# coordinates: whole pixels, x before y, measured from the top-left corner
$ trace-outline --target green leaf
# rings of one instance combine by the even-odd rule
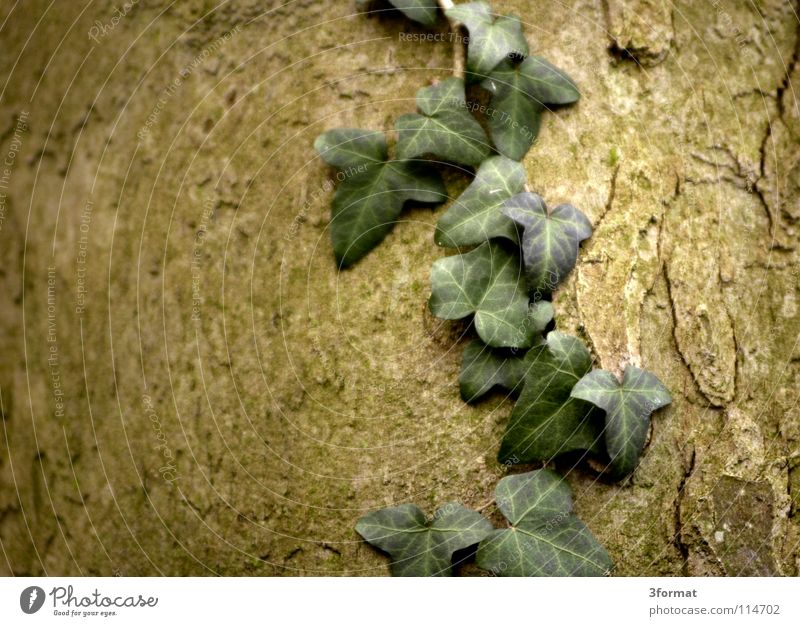
[[[389,0],[393,6],[405,14],[408,18],[427,26],[434,26],[437,20],[438,14],[438,4],[436,0]]]
[[[465,347],[459,379],[460,391],[463,400],[469,403],[474,402],[487,393],[495,386],[500,387],[510,392],[516,390],[522,382],[525,372],[524,354],[506,349],[493,349],[488,346],[478,339],[474,339]]]
[[[498,484],[495,494],[498,507],[511,524],[509,529],[495,530],[478,545],[477,565],[498,575],[509,576],[602,576],[609,572],[613,564],[605,549],[572,511],[572,500],[569,487],[555,472],[543,469],[523,474],[505,477]]]
[[[488,116],[488,123],[492,139],[498,151],[503,155],[515,160],[521,160],[529,150],[538,135],[541,123],[543,108],[533,101],[516,91],[510,91],[501,95],[496,95],[492,97],[490,105],[492,109],[492,114]]]
[[[620,478],[629,474],[635,469],[644,446],[649,428],[651,412],[671,403],[671,396],[666,388],[654,374],[630,365],[625,369],[621,386],[614,375],[603,370],[596,370],[587,374],[577,383],[572,391],[572,396],[592,403],[606,412],[605,440],[606,448],[611,460],[612,473]]]
[[[468,69],[481,78],[486,76],[504,59],[514,56],[526,57],[529,50],[519,19],[515,16],[507,15],[499,16],[495,19],[488,4],[484,2],[472,2],[458,5],[445,11],[448,18],[462,23],[469,31],[468,57],[467,61]]]
[[[487,159],[480,166],[473,181],[439,220],[434,237],[437,244],[452,247],[478,244],[494,237],[504,237],[517,242],[517,228],[513,221],[499,210],[503,201],[522,191],[526,180],[525,170],[521,164],[502,156],[495,156]]]
[[[553,330],[548,335],[545,344],[529,349],[525,357],[525,380],[520,396],[515,405],[497,459],[504,464],[526,463],[543,460],[547,461],[561,454],[576,450],[602,451],[602,418],[590,403],[571,397],[572,388],[591,368],[591,355],[581,340]]]
[[[430,312],[443,319],[461,319],[474,313],[475,326],[479,336],[487,344],[493,347],[526,347],[530,341],[530,334],[528,330],[528,301],[521,261],[514,245],[500,240],[492,240],[465,254],[449,256],[435,261],[431,271],[432,293],[429,302]]]
[[[529,56],[518,65],[514,65],[511,61],[505,61],[499,64],[483,82],[481,86],[488,90],[494,95],[502,95],[513,91],[528,98],[541,106],[550,105],[564,105],[574,103],[580,98],[580,94],[574,81],[564,72],[557,68],[541,57]]]
[[[524,378],[527,368],[523,353],[515,350],[490,348],[479,339],[475,339],[467,345],[464,352],[459,380],[461,396],[467,402],[474,402],[497,385],[511,392],[518,390]],[[530,343],[535,343],[553,317],[553,307],[549,301],[540,301],[530,306],[528,319],[529,321]]]
[[[435,0],[389,0],[390,4],[400,11],[408,18],[424,25],[430,27],[435,25],[438,17],[438,2]],[[368,11],[374,0],[355,0],[355,4],[360,11]]]
[[[543,110],[549,105],[559,105],[573,103],[580,97],[574,82],[568,75],[540,57],[530,56],[517,66],[509,60],[501,62],[482,83],[483,87],[492,93],[491,103],[492,113],[488,118],[492,138],[499,152],[512,159],[519,160],[527,153],[538,134]]]
[[[396,123],[398,134],[398,156],[404,160],[430,154],[453,163],[476,166],[489,156],[491,151],[488,139],[480,125],[467,109],[463,79],[449,78],[434,85],[420,89],[417,94],[417,105],[422,114],[413,113],[401,116]]]
[[[504,202],[501,211],[507,216],[523,227],[522,247],[529,288],[539,293],[550,293],[562,281],[575,265],[580,242],[589,237],[592,232],[591,224],[584,214],[573,206],[568,204],[561,204],[549,212],[540,195],[525,192],[518,194]]]
[[[428,520],[420,509],[411,503],[380,510],[366,515],[357,522],[356,530],[367,542],[389,554],[392,560],[391,571],[393,576],[451,576],[453,552],[478,543],[492,531],[492,524],[479,514],[456,503],[447,503],[436,511],[432,520]]]
[[[315,141],[315,147],[325,161],[341,170],[337,177],[340,181],[332,205],[331,235],[335,257],[342,268],[350,265],[361,258],[381,241],[392,228],[406,201],[437,203],[446,199],[447,193],[439,175],[420,162],[389,160],[385,136],[381,132],[356,129],[334,129],[321,134]]]
[[[325,162],[340,169],[345,170],[350,167],[357,169],[359,166],[382,163],[388,158],[388,150],[384,134],[379,131],[373,131],[351,128],[338,128],[325,132],[316,138],[314,146]]]

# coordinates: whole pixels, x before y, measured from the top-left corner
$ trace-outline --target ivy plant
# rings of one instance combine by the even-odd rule
[[[525,374],[522,392],[513,409],[498,455],[500,463],[524,463],[543,460],[548,461],[561,454],[576,450],[587,450],[596,453],[602,452],[602,417],[591,403],[571,396],[573,388],[580,379],[591,371],[592,361],[588,350],[580,340],[557,331],[548,333],[546,342],[529,350],[524,358]]]
[[[496,529],[478,513],[454,502],[441,506],[430,521],[416,505],[408,504],[386,508],[367,514],[356,523],[356,530],[366,541],[390,555],[392,574],[400,576],[451,576],[453,553],[477,545],[477,566],[497,575],[512,576],[594,576],[606,574],[612,566],[611,558],[582,521],[574,514],[570,489],[559,475],[549,470],[543,469],[500,479],[495,491],[496,506],[510,523],[510,528]]]
[[[446,198],[446,190],[438,173],[421,162],[412,160],[389,160],[386,138],[383,133],[358,129],[335,129],[320,135],[315,142],[315,147],[325,161],[345,173],[333,199],[331,230],[333,249],[340,267],[346,267],[358,260],[382,240],[394,225],[406,201],[437,203]]]
[[[474,314],[474,325],[479,336],[488,346],[518,348],[531,346],[533,338],[533,332],[528,320],[529,310],[529,299],[525,285],[520,255],[516,249],[502,241],[494,240],[482,244],[468,253],[446,257],[435,262],[431,271],[432,293],[429,302],[430,311],[439,318],[450,320],[461,319]]]
[[[486,76],[503,60],[514,56],[525,57],[529,50],[519,19],[512,15],[495,16],[486,2],[471,2],[454,6],[445,11],[448,18],[465,26],[469,33],[468,61],[467,70],[480,77]]]
[[[361,518],[356,525],[356,531],[368,542],[390,555],[392,574],[400,576],[451,576],[452,558],[455,551],[467,548],[481,541],[492,531],[492,524],[479,514],[456,503],[447,503],[436,511],[432,519],[426,519],[425,514],[414,504],[405,504],[376,511]]]
[[[510,524],[510,528],[493,530],[479,545],[477,552],[477,565],[498,575],[509,576],[595,576],[607,574],[613,565],[609,555],[582,521],[574,514],[570,489],[561,477],[549,470],[543,469],[502,478],[497,485],[495,496],[498,507]]]
[[[396,123],[398,135],[398,154],[400,158],[407,159],[428,155],[433,155],[449,162],[471,166],[477,166],[489,156],[491,150],[488,138],[478,122],[467,109],[464,83],[462,79],[453,77],[418,91],[416,101],[420,113],[412,113],[401,116]]]
[[[401,12],[410,19],[428,27],[434,26],[438,17],[438,5],[436,0],[389,0],[390,4]],[[356,0],[356,6],[361,10],[367,10],[372,3],[372,0]]]
[[[479,339],[472,339],[464,349],[461,369],[459,377],[459,383],[461,396],[464,401],[470,403],[477,401],[495,387],[501,388],[509,392],[515,392],[522,384],[526,370],[524,354],[520,354],[515,350],[508,350],[492,349]]]
[[[459,380],[461,395],[466,402],[475,402],[496,386],[515,393],[522,385],[530,365],[525,359],[525,352],[516,350],[493,349],[479,339],[474,339],[465,347]],[[549,301],[540,301],[531,305],[529,309],[529,327],[532,334],[533,346],[541,342],[540,334],[553,319],[553,307]]]
[[[525,171],[522,164],[502,156],[494,156],[483,161],[469,187],[457,198],[438,221],[434,237],[435,242],[441,246],[454,247],[467,246],[483,243],[491,238],[502,237],[515,241],[518,239],[517,228],[512,219],[503,214],[499,209],[505,200],[523,191],[526,183]]]
[[[608,462],[602,478],[620,480],[634,471],[645,448],[652,413],[671,402],[669,392],[653,373],[628,365],[620,382],[611,372],[593,369],[590,351],[581,340],[554,329],[552,294],[576,266],[581,243],[592,235],[592,223],[579,209],[566,202],[549,209],[542,197],[529,188],[521,160],[534,143],[545,109],[578,102],[579,90],[573,79],[541,57],[531,55],[520,22],[515,16],[495,15],[485,1],[453,5],[451,0],[438,0],[453,29],[465,28],[470,33],[464,66],[462,45],[455,45],[454,75],[418,89],[417,110],[396,120],[396,156],[392,158],[384,132],[345,128],[326,131],[314,143],[323,161],[340,170],[332,209],[331,234],[335,257],[342,267],[354,264],[385,237],[407,202],[438,203],[453,200],[438,221],[433,240],[453,253],[433,262],[429,311],[443,320],[470,319],[476,335],[465,347],[458,383],[463,400],[475,403],[496,387],[515,400],[497,458],[512,473],[522,463],[549,462],[567,452],[581,451]],[[429,520],[413,503],[372,511],[357,522],[356,531],[369,543],[390,555],[393,575],[451,575],[454,552],[477,545],[476,565],[498,575],[605,575],[612,569],[612,559],[573,511],[570,489],[550,468],[508,475],[497,484],[494,503],[509,525],[497,530],[480,514],[457,503],[444,504]],[[404,16],[429,27],[439,18],[433,0],[389,0]],[[457,198],[449,199],[439,171],[454,165],[458,176],[475,169],[473,180]],[[489,92],[492,113],[485,112],[491,143],[466,96],[481,88]]]
[[[574,82],[568,75],[540,57],[530,56],[516,65],[510,58],[498,64],[481,84],[491,95],[492,114],[488,116],[488,122],[494,143],[500,153],[512,159],[519,160],[527,153],[538,135],[542,113],[548,105],[563,105],[575,103],[579,98],[579,92]]]
[[[529,286],[533,291],[546,293],[552,291],[576,265],[579,243],[592,234],[592,225],[583,213],[570,204],[562,204],[549,211],[539,194],[525,192],[514,196],[503,203],[501,212],[523,228],[522,249]]]
[[[671,403],[671,397],[668,390],[653,374],[630,365],[625,370],[621,384],[613,374],[602,370],[596,370],[586,373],[575,385],[571,393],[571,398],[589,402],[606,412],[605,427],[605,444],[610,457],[611,469],[615,475],[622,477],[633,471],[643,450],[650,425],[650,416],[652,412]]]

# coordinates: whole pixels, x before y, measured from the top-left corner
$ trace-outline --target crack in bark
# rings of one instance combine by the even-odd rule
[[[681,362],[688,372],[696,392],[706,402],[703,406],[710,409],[716,409],[720,407],[712,402],[710,398],[705,394],[696,377],[693,370],[685,356],[681,350],[677,334],[678,320],[678,316],[673,296],[673,288],[666,263],[662,265],[662,274],[664,278],[667,290],[667,299],[672,320],[672,337],[675,344],[675,348]]]
[[[609,185],[609,193],[602,212],[598,218],[593,228],[597,230],[611,209],[616,195],[616,184],[618,175],[621,165],[617,164],[612,173]]]
[[[766,172],[767,145],[772,135],[773,122],[767,113],[767,127],[759,148],[759,176],[753,187],[753,191],[765,210],[768,219],[771,248],[781,250],[790,251],[795,248],[784,246],[776,241],[777,231],[777,221],[780,215],[774,215],[759,183],[767,178]],[[777,87],[774,95],[776,99],[777,111],[777,121],[783,122],[785,114],[783,99],[785,91],[789,88],[791,77],[800,59],[800,24],[799,22],[795,32],[794,49],[781,82]],[[795,14],[800,10],[800,0],[795,5]]]
[[[655,67],[664,61],[670,53],[676,40],[674,23],[675,17],[674,7],[669,4],[669,16],[659,15],[649,15],[649,11],[645,11],[645,16],[639,15],[638,20],[647,20],[646,28],[651,34],[658,31],[659,27],[668,25],[668,33],[663,33],[652,40],[638,32],[630,32],[630,23],[626,16],[626,6],[624,1],[618,0],[603,0],[602,5],[603,16],[606,24],[606,33],[610,41],[607,47],[608,53],[617,61],[632,61],[641,69]],[[612,16],[612,2],[616,7]],[[664,24],[660,23],[663,17]]]
[[[767,128],[759,149],[760,164],[759,162],[759,179],[753,187],[755,194],[765,211],[768,221],[769,234],[772,243],[774,244],[776,235],[775,221],[770,207],[759,184],[761,181],[766,179],[766,147],[772,133],[772,123],[768,120]]]
[[[684,490],[687,482],[695,470],[696,450],[692,445],[689,467],[685,469],[677,488],[677,494],[675,502],[675,532],[673,538],[673,542],[681,555],[682,561],[682,576],[690,576],[689,567],[689,546],[683,541],[683,526],[681,516],[681,509],[684,496]]]
[[[597,220],[593,225],[593,231],[597,230],[611,209],[613,205],[616,194],[616,183],[621,164],[618,163],[614,168],[611,177],[609,185],[609,192],[602,213],[598,216]],[[592,357],[593,362],[602,364],[599,353],[591,336],[588,330],[584,324],[580,324],[577,329],[579,334],[586,343]],[[573,284],[573,297],[579,311],[582,309],[580,297],[578,297],[577,286]],[[600,260],[581,260],[580,265],[589,265],[601,262]]]
[[[783,78],[776,91],[778,114],[779,119],[783,120],[785,113],[783,102],[783,96],[790,83],[791,76],[800,60],[800,21],[798,23],[795,33],[795,43],[792,55]],[[795,16],[800,12],[800,1],[795,3]]]
[[[734,346],[734,374],[733,381],[732,398],[731,402],[735,402],[735,401],[739,387],[739,382],[741,375],[740,369],[742,364],[740,358],[743,353],[738,341],[735,324],[726,304],[725,308],[731,329],[731,334]]]

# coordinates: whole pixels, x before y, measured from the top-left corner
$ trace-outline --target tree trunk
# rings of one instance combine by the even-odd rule
[[[3,291],[1,389],[4,439],[0,461],[0,574],[387,574],[386,559],[359,540],[352,526],[370,508],[412,500],[429,512],[447,500],[482,507],[506,470],[494,460],[512,403],[499,395],[472,407],[457,394],[463,328],[434,319],[426,312],[430,264],[445,253],[433,244],[433,229],[444,208],[410,207],[386,241],[350,270],[336,272],[328,229],[333,173],[311,147],[318,133],[335,126],[391,129],[397,116],[413,110],[417,88],[450,74],[454,50],[442,19],[436,41],[413,41],[405,34],[425,32],[395,12],[358,16],[352,2],[233,0],[226,3],[177,3],[164,13],[160,2],[142,0],[125,13],[120,3],[33,3],[2,7],[0,134],[6,170],[0,229]],[[601,367],[617,372],[630,361],[654,371],[673,393],[673,405],[657,413],[643,462],[627,485],[607,484],[584,464],[556,463],[572,484],[578,513],[607,547],[620,575],[797,574],[800,561],[799,257],[800,145],[798,5],[789,1],[661,0],[551,1],[493,0],[495,11],[520,15],[533,51],[574,76],[583,96],[577,106],[546,114],[539,138],[524,162],[531,187],[552,204],[570,200],[593,220],[595,233],[582,249],[577,268],[555,296],[557,328],[584,337]],[[455,196],[468,180],[451,169],[447,188]]]

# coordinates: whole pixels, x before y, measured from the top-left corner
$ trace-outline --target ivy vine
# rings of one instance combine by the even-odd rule
[[[607,478],[619,481],[634,472],[644,448],[653,411],[672,402],[668,391],[653,373],[628,365],[621,382],[611,373],[593,368],[590,352],[580,339],[551,329],[554,313],[550,295],[576,265],[580,243],[592,235],[592,224],[580,210],[567,203],[549,209],[540,195],[529,190],[521,160],[534,143],[544,113],[552,106],[572,104],[580,98],[577,86],[568,75],[542,58],[531,55],[517,16],[495,15],[484,1],[455,5],[449,0],[388,0],[396,9],[424,26],[435,26],[441,9],[455,31],[468,30],[467,52],[457,43],[454,75],[417,91],[417,110],[396,120],[396,145],[391,156],[385,133],[359,129],[332,129],[319,136],[314,145],[324,162],[345,172],[333,198],[331,232],[334,255],[341,269],[355,263],[385,238],[407,202],[439,204],[447,200],[447,191],[434,164],[446,163],[476,168],[473,181],[440,218],[433,240],[440,246],[460,249],[432,264],[429,309],[435,316],[447,320],[470,318],[477,336],[465,347],[459,382],[462,398],[471,404],[497,386],[517,397],[497,456],[505,466],[548,462],[567,452],[581,451],[603,462]],[[562,477],[546,468],[501,478],[494,499],[509,526],[497,530],[484,516],[457,503],[446,503],[429,519],[413,504],[384,508],[360,518],[355,529],[370,544],[390,555],[392,575],[451,575],[454,552],[476,546],[476,565],[497,575],[606,575],[614,566],[607,552],[573,511],[570,489]],[[488,136],[466,96],[466,87],[486,91],[493,113],[485,120]],[[359,9],[369,10],[370,0],[356,0]]]

